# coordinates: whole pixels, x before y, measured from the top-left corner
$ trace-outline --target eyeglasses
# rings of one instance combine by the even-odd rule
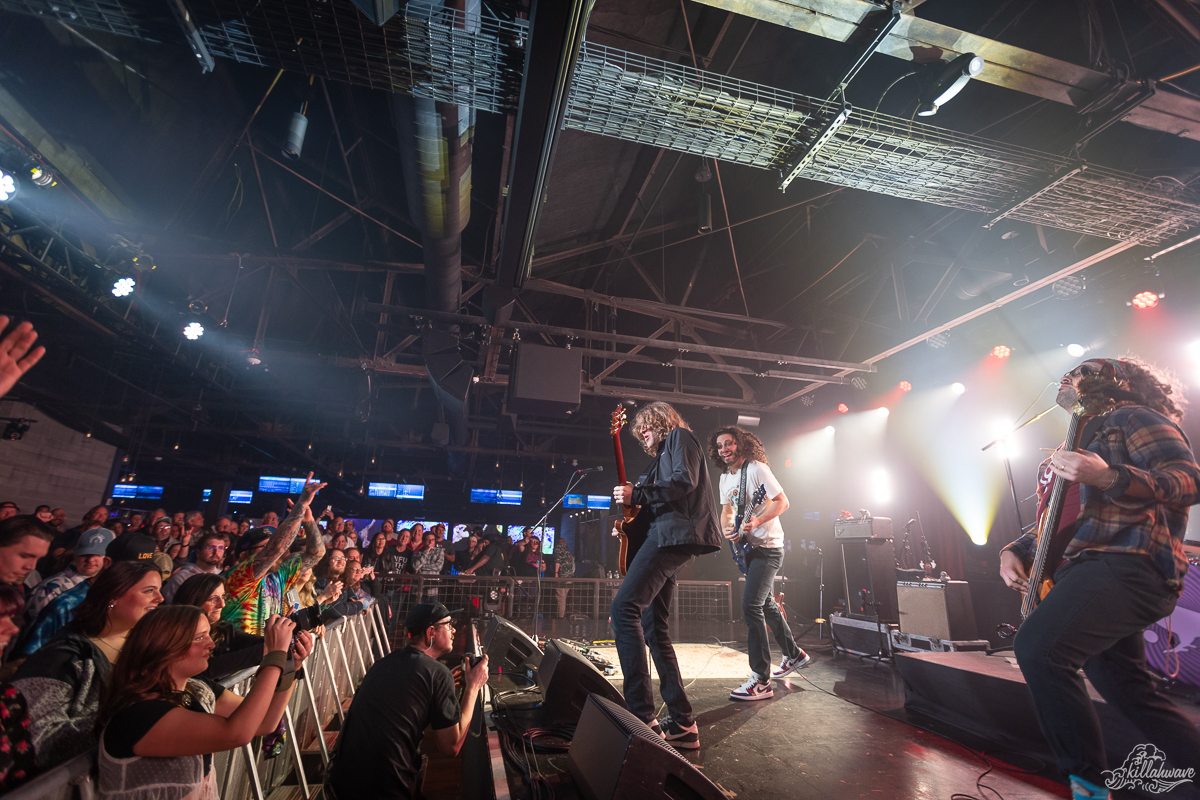
[[[446,626],[451,628],[455,628],[453,620],[446,620],[441,622],[435,623],[435,626]]]
[[[330,563],[345,563],[346,559],[343,557],[334,557],[330,559]]]

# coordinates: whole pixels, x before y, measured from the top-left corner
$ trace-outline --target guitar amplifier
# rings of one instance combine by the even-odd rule
[[[834,522],[834,539],[893,539],[892,519],[884,517],[876,517],[867,519],[839,519]]]
[[[897,583],[897,591],[900,629],[904,633],[951,641],[977,640],[976,622],[969,584],[965,581],[902,581]]]

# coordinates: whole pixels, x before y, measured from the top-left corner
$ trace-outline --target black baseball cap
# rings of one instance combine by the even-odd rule
[[[113,539],[106,548],[106,556],[115,563],[122,561],[147,561],[151,559],[157,547],[155,540],[142,534],[132,532],[128,532]]]
[[[414,606],[409,612],[405,621],[405,627],[411,635],[423,632],[428,628],[460,613],[463,609],[450,610],[438,602],[421,603]]]
[[[247,532],[238,544],[237,552],[242,553],[259,544],[268,541],[271,537],[274,529],[260,527]]]

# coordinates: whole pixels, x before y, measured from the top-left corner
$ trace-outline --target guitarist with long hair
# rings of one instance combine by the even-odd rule
[[[1181,550],[1190,506],[1200,501],[1200,468],[1180,426],[1185,402],[1181,387],[1168,375],[1139,359],[1089,359],[1061,378],[1057,403],[1070,411],[1082,406],[1079,442],[1067,442],[1043,464],[1040,485],[1063,498],[1058,509],[1048,508],[1043,512],[1061,515],[1048,533],[1066,542],[1061,561],[1044,565],[1054,584],[1020,626],[1013,648],[1034,700],[1040,725],[1077,800],[1111,797],[1103,774],[1108,768],[1098,718],[1078,669],[1082,668],[1104,700],[1125,715],[1179,769],[1200,771],[1200,733],[1157,691],[1146,668],[1142,635],[1147,626],[1173,613],[1189,563]],[[1020,537],[1001,551],[1000,575],[1013,590],[1041,593],[1043,586],[1030,586],[1025,565],[1037,544],[1033,533]]]
[[[677,573],[693,556],[718,551],[722,541],[710,487],[710,478],[702,444],[673,407],[663,402],[651,402],[640,410],[634,419],[633,433],[652,460],[637,482],[614,487],[613,495],[617,505],[640,506],[640,514],[622,527],[636,549],[629,558],[627,573],[611,605],[611,622],[624,680],[624,694],[628,710],[677,748],[699,749],[698,729],[681,678],[668,627]],[[648,646],[660,679],[659,688],[670,715],[662,724],[656,720],[646,650]]]
[[[774,598],[774,581],[784,559],[784,533],[778,517],[790,507],[785,493],[770,469],[762,442],[757,436],[739,427],[731,426],[718,429],[708,437],[709,456],[721,469],[719,485],[722,531],[737,549],[745,539],[744,570],[746,581],[743,599],[743,615],[748,628],[748,653],[752,673],[745,683],[730,693],[730,699],[737,701],[765,700],[774,696],[770,678],[781,678],[808,664],[812,660],[798,645]],[[768,626],[783,654],[780,667],[772,672]],[[753,502],[760,488],[765,489],[758,504]]]

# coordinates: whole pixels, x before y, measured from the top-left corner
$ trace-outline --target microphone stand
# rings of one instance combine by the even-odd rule
[[[1002,449],[1001,454],[1004,464],[1011,497],[1013,501],[1018,525],[1018,531],[1023,531],[1024,528],[1021,517],[1020,502],[1018,498],[1009,457],[1006,449]],[[1055,404],[1015,427],[1010,431],[981,448],[982,453],[1003,442],[1014,433],[1044,416],[1060,406]]]
[[[588,471],[578,470],[572,476],[564,493],[548,510],[538,522],[533,526],[535,530],[541,529],[544,535],[544,525],[550,514],[565,501],[565,497],[581,482]],[[534,615],[534,639],[540,644],[540,606],[542,569],[537,569],[536,574],[536,585]],[[539,563],[543,553],[539,552]]]

